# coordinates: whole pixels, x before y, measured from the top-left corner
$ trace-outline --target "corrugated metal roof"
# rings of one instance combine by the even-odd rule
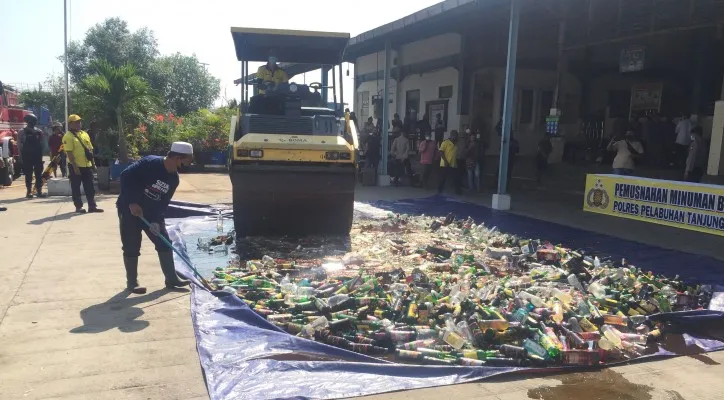
[[[259,62],[267,60],[270,49],[274,49],[278,58],[286,62],[335,65],[341,61],[350,35],[346,33],[307,31],[299,31],[272,29],[246,28],[231,27],[231,33],[235,47],[237,57],[239,61]]]
[[[399,34],[412,28],[423,24],[426,25],[434,23],[445,17],[453,17],[459,15],[464,15],[479,5],[482,1],[491,2],[488,0],[446,0],[442,2],[426,8],[400,19],[360,34],[350,39],[346,53],[346,60],[364,55],[360,53],[366,51],[368,47],[377,47],[392,34]],[[430,35],[440,34],[436,30],[423,33]]]

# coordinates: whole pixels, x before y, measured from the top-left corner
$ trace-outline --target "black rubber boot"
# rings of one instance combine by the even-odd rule
[[[127,282],[127,290],[128,290],[135,294],[146,294],[146,288],[140,285],[137,278],[138,274],[138,257],[124,257],[124,265],[126,270]]]
[[[31,199],[33,198],[32,188],[29,188],[27,189],[26,198]]]
[[[175,271],[175,267],[172,252],[158,252],[158,256],[160,263],[162,271],[165,277],[165,283],[166,287],[170,289],[182,287],[190,285],[190,281],[183,279],[179,278]]]
[[[47,197],[47,194],[43,193],[42,188],[38,188],[37,190],[36,188],[36,197],[39,198],[43,198]]]

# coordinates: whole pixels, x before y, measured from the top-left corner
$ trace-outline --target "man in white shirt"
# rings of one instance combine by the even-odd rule
[[[403,131],[393,142],[391,146],[390,152],[398,164],[396,169],[398,169],[396,176],[393,177],[393,184],[398,185],[400,184],[400,179],[403,172],[398,170],[404,168],[404,174],[411,178],[412,176],[412,169],[409,157],[410,147],[410,142],[405,131]]]
[[[677,160],[680,166],[684,164],[688,155],[688,152],[691,140],[691,133],[693,126],[690,115],[684,115],[678,123],[675,129],[676,135],[675,144],[676,142],[676,148]]]

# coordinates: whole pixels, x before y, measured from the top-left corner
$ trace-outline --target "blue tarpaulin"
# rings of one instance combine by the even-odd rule
[[[235,399],[239,398],[272,399],[312,398],[323,399],[357,396],[393,391],[470,382],[500,374],[531,370],[527,368],[418,366],[392,363],[290,335],[280,330],[255,313],[238,297],[224,293],[211,293],[199,285],[193,285],[191,300],[191,311],[197,346],[209,393],[211,399]],[[548,239],[576,248],[586,248],[617,257],[627,257],[635,264],[658,273],[673,274],[678,273],[687,279],[717,284],[721,281],[715,275],[724,268],[723,263],[710,258],[645,245],[507,213],[494,212],[487,208],[442,197],[423,199],[373,203],[377,207],[394,212],[433,215],[441,215],[453,212],[459,217],[471,216],[503,231],[527,237]],[[186,243],[192,243],[201,235],[215,235],[216,219],[192,215],[216,215],[215,211],[205,206],[185,203],[173,205],[171,215],[184,219],[169,220],[169,234],[177,249],[188,254],[197,267],[201,264],[213,265],[215,261],[202,254],[195,254]],[[684,351],[712,351],[724,348],[724,342],[712,339],[711,321],[722,322],[722,313],[704,310],[695,312],[671,313],[656,318],[677,322],[685,332],[677,349],[660,346],[659,352],[648,357],[680,354]],[[187,266],[177,257],[176,265],[179,272],[199,283]],[[557,369],[572,370],[576,368],[567,367]],[[698,325],[708,329],[695,329]]]

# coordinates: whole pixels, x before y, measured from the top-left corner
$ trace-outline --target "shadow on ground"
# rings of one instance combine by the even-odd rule
[[[130,297],[130,292],[125,289],[101,304],[93,305],[80,311],[80,316],[83,321],[83,325],[70,330],[71,333],[101,333],[116,328],[125,333],[137,332],[146,328],[150,325],[149,321],[138,320],[144,313],[142,307],[136,307],[140,304],[150,302],[158,299],[164,295],[170,293],[179,293],[179,290],[160,289],[144,295]],[[184,292],[188,293],[188,289]]]
[[[15,199],[0,200],[0,205],[4,205],[22,203],[51,203],[70,202],[70,197],[55,197],[39,199],[37,198],[29,199],[23,196]]]
[[[63,220],[67,220],[75,216],[78,216],[79,214],[72,212],[66,212],[66,213],[54,215],[34,220],[28,221],[27,225],[28,224],[33,225],[41,225],[47,222],[58,221]]]

